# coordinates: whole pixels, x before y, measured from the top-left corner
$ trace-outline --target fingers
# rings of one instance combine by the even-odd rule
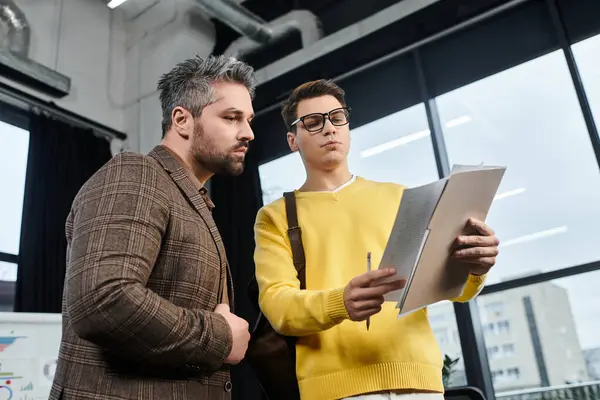
[[[385,300],[383,295],[391,291],[400,289],[404,287],[406,283],[406,280],[402,279],[370,287],[361,288],[355,287],[347,292],[347,298],[345,298],[345,304],[351,320],[358,321],[363,320],[380,311]]]
[[[357,288],[349,293],[349,300],[356,302],[366,301],[373,300],[381,300],[380,304],[384,302],[383,296],[389,292],[396,290],[402,289],[406,284],[406,280],[402,279],[386,283],[378,284],[380,285],[364,288]]]
[[[352,319],[355,321],[363,321],[375,314],[376,314],[382,310],[382,306],[380,305],[377,307],[371,308],[364,310],[357,311],[356,313]]]
[[[476,247],[466,248],[460,249],[454,252],[454,256],[459,259],[487,258],[492,257],[496,257],[499,253],[498,247],[494,246],[490,247]]]
[[[466,224],[476,230],[477,234],[459,236],[456,240],[456,244],[457,248],[452,255],[457,259],[480,266],[484,269],[488,269],[495,265],[496,257],[499,253],[498,247],[500,243],[493,230],[483,222],[474,218],[470,218]]]
[[[460,246],[491,247],[499,245],[499,239],[494,235],[490,236],[472,235],[462,235],[456,238],[456,244]]]
[[[488,225],[481,221],[477,219],[473,218],[469,218],[466,225],[474,228],[482,235],[489,236],[493,236],[494,232]]]
[[[367,300],[355,301],[353,305],[354,309],[358,310],[359,311],[366,311],[380,307],[383,303],[384,301],[384,297],[382,296],[378,296],[378,297],[371,299]]]
[[[406,285],[406,279],[401,279],[395,281],[384,283],[374,286],[362,289],[357,291],[359,299],[367,299],[374,298],[385,295],[389,292],[401,289]]]
[[[381,279],[387,278],[391,276],[395,275],[396,271],[394,268],[386,268],[374,270],[358,276],[353,279],[352,282],[353,286],[362,287],[366,287],[370,286],[372,282]]]

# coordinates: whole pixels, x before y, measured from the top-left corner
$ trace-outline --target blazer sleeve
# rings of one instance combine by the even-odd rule
[[[124,358],[172,367],[191,367],[210,371],[219,369],[231,351],[232,339],[230,328],[223,316],[216,313],[179,307],[147,288],[146,285],[160,251],[162,238],[169,221],[169,195],[163,188],[167,182],[161,170],[142,155],[118,155],[85,184],[74,202],[72,213],[73,232],[68,257],[65,285],[66,308],[71,325],[78,336]]]

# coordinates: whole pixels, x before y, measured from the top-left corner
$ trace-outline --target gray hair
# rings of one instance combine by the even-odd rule
[[[256,86],[254,70],[250,65],[238,60],[220,55],[221,56],[210,56],[204,60],[199,56],[185,60],[178,64],[169,72],[161,76],[157,88],[160,93],[160,99],[162,110],[162,132],[163,138],[172,125],[171,115],[174,108],[179,106],[185,108],[195,117],[199,116],[204,108],[216,100],[211,85],[218,82],[226,82],[237,83],[245,85],[253,99]]]

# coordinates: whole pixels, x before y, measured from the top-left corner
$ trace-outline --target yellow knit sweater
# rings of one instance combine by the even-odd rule
[[[398,319],[394,303],[385,303],[382,311],[371,318],[370,331],[366,330],[365,322],[350,321],[343,301],[343,289],[353,277],[366,272],[366,253],[371,251],[373,269],[378,266],[390,233],[404,188],[395,184],[374,182],[358,177],[354,182],[335,192],[296,192],[299,222],[302,229],[306,260],[306,290],[300,290],[287,233],[287,223],[283,198],[259,210],[255,227],[256,248],[255,253],[256,274],[260,290],[259,305],[275,329],[282,334],[299,337],[297,344],[297,373],[302,400],[330,400],[382,390],[408,389],[443,392],[441,372],[443,363],[442,356],[428,321],[426,308]],[[477,295],[483,286],[484,277],[471,276],[459,301],[468,301]]]

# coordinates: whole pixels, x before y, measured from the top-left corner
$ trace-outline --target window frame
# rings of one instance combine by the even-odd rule
[[[7,102],[1,101],[0,104],[0,121],[4,122],[27,131],[29,131],[29,119],[26,112],[19,108]],[[4,306],[10,308],[14,307],[14,303],[16,288],[16,282],[8,281],[0,281],[0,306]],[[18,254],[0,252],[0,261],[15,264],[18,270],[19,257]]]

